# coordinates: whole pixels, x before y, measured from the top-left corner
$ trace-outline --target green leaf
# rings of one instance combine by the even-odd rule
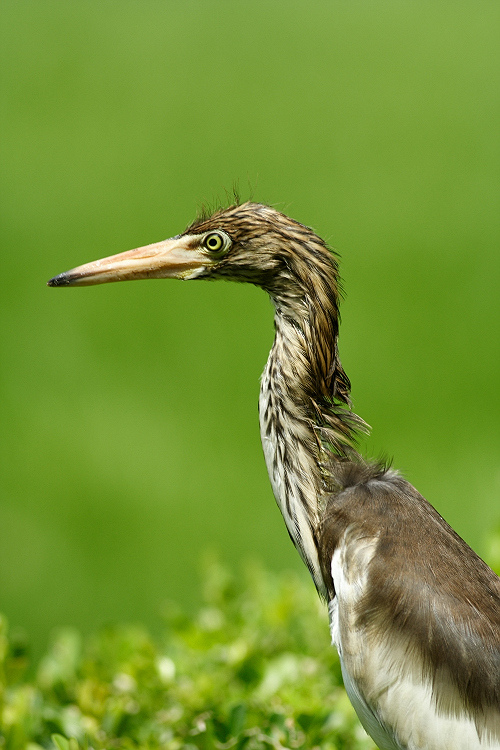
[[[57,750],[73,750],[73,748],[70,749],[70,744],[68,739],[63,736],[59,734],[52,734],[52,740]]]

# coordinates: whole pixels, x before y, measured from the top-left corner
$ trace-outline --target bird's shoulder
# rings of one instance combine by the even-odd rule
[[[405,479],[397,472],[384,466],[347,462],[339,476],[340,490],[329,497],[325,505],[318,533],[320,554],[329,569],[334,551],[342,544],[352,555],[371,539],[376,546],[376,553],[370,563],[371,576],[393,577],[395,587],[399,582],[406,587],[413,580],[417,586],[428,585],[427,597],[435,589],[452,597],[455,602],[465,598],[472,607],[479,596],[483,605],[500,628],[500,579],[451,527],[425,498]]]

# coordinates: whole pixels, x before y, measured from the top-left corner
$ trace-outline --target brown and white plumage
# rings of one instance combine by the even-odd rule
[[[259,407],[262,444],[272,487],[291,537],[311,573],[318,591],[328,600],[332,635],[340,656],[346,689],[363,724],[382,750],[500,750],[500,580],[411,485],[393,469],[364,462],[355,448],[356,433],[366,426],[350,409],[350,385],[337,351],[339,284],[337,259],[313,231],[268,206],[245,202],[200,218],[173,239],[84,265],[50,280],[50,286],[83,285],[137,278],[228,279],[256,284],[269,293],[275,309],[275,340],[262,378]]]

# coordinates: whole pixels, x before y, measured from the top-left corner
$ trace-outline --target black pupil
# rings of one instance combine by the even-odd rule
[[[222,243],[219,237],[215,235],[215,236],[210,237],[208,240],[208,246],[212,249],[219,249]]]

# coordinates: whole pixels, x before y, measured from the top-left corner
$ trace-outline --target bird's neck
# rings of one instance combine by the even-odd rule
[[[318,299],[316,294],[306,293],[297,298],[271,297],[275,306],[275,339],[262,378],[259,405],[261,437],[268,471],[276,500],[281,510],[291,538],[309,569],[319,592],[326,594],[318,559],[317,535],[326,497],[336,490],[335,469],[339,461],[358,456],[352,444],[355,430],[363,422],[349,411],[349,382],[341,366],[337,351],[338,313],[336,305],[328,304],[326,299]]]

